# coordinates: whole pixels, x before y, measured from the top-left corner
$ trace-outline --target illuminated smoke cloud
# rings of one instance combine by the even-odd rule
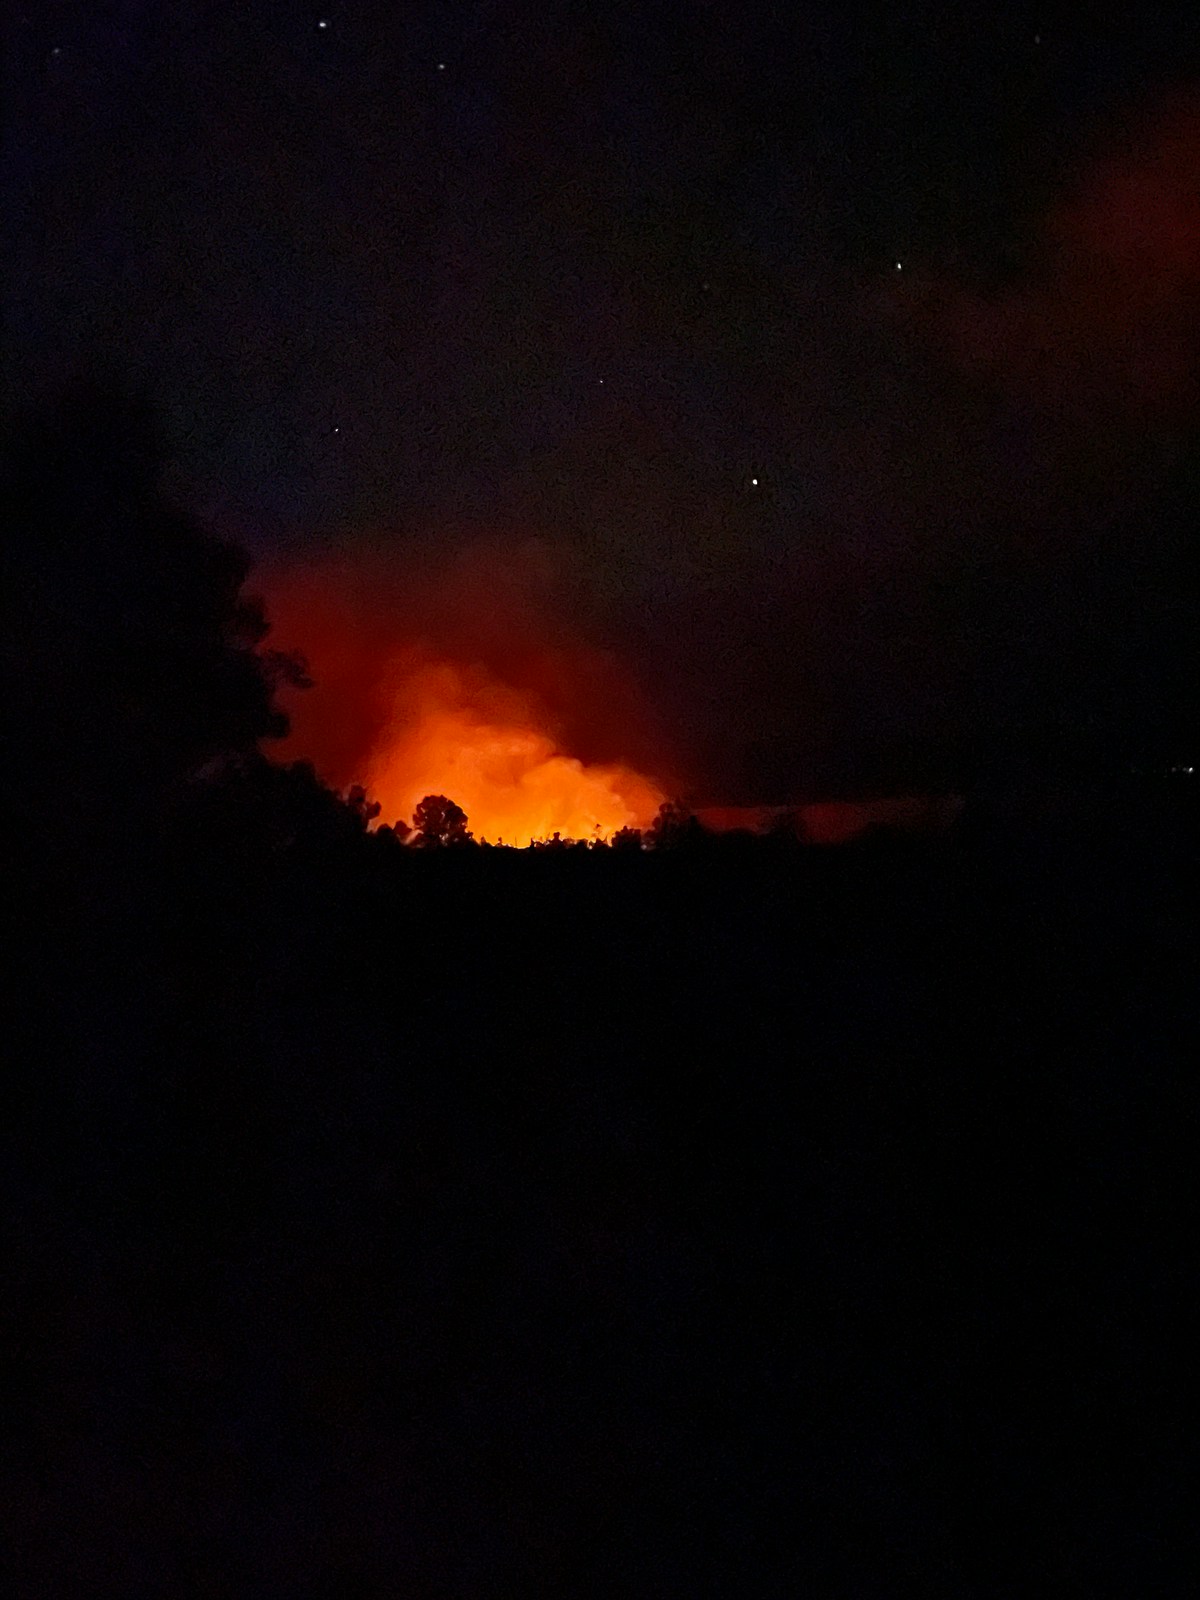
[[[528,541],[505,548],[493,541],[459,549],[447,559],[405,566],[393,552],[363,546],[277,575],[268,583],[277,638],[303,641],[317,687],[296,699],[287,754],[312,759],[325,778],[340,786],[361,781],[382,805],[383,820],[409,819],[417,802],[428,793],[445,793],[465,809],[474,836],[520,844],[558,833],[565,838],[606,838],[623,826],[646,826],[664,797],[661,765],[652,761],[653,733],[642,699],[614,657],[585,643],[555,598],[559,580],[547,551]]]
[[[586,765],[560,748],[535,702],[487,676],[480,668],[400,657],[388,664],[388,693],[394,712],[374,744],[366,771],[366,785],[388,816],[409,818],[418,800],[430,792],[448,793],[465,809],[475,836],[520,845],[558,833],[565,838],[608,838],[621,827],[647,825],[664,797],[655,784],[622,764]]]

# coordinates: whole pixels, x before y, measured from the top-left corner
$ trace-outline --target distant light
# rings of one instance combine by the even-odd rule
[[[437,71],[444,71],[446,63],[440,61],[437,65]]]
[[[752,477],[750,481],[751,486],[758,486],[760,480],[756,477]]]
[[[902,270],[902,264],[899,260],[895,264],[897,272]]]
[[[324,30],[328,28],[329,24],[327,20],[323,19],[318,21],[317,25],[319,30]]]

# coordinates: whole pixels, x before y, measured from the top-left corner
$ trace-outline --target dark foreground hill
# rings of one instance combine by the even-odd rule
[[[366,839],[326,857],[211,851],[198,827],[192,850],[39,868],[13,963],[23,1030],[8,1181],[18,1463],[5,1498],[16,1593],[67,1596],[797,1596],[1167,1594],[1185,1491],[1179,1317],[1187,1274],[1186,1190],[1196,1125],[1186,1047],[1194,1027],[1194,902],[1187,834],[876,841],[829,853],[763,844],[696,853],[388,851]]]

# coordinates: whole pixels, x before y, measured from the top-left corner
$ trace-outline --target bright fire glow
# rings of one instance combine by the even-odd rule
[[[411,819],[416,804],[427,794],[444,794],[463,808],[475,838],[519,846],[559,834],[565,839],[607,839],[624,826],[644,827],[652,820],[664,796],[651,780],[620,764],[585,765],[562,750],[533,701],[477,669],[413,660],[397,663],[388,687],[394,715],[375,743],[366,772],[366,789],[382,806],[382,820]]]

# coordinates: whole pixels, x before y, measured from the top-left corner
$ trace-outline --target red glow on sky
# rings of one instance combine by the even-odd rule
[[[520,846],[541,838],[605,839],[624,826],[647,826],[668,787],[650,756],[659,747],[642,696],[614,656],[589,645],[556,595],[553,565],[538,547],[476,544],[434,563],[401,562],[386,551],[364,548],[278,572],[266,585],[276,641],[305,650],[315,685],[288,703],[294,729],[281,752],[286,759],[307,758],[337,788],[360,782],[381,805],[380,822],[410,821],[416,804],[427,794],[445,794],[464,809],[473,836]]]
[[[535,701],[488,676],[481,668],[400,658],[388,671],[393,712],[372,748],[364,776],[368,790],[382,805],[383,818],[410,818],[419,799],[430,793],[446,794],[465,809],[474,836],[521,846],[559,833],[563,838],[606,839],[623,826],[646,826],[665,797],[652,781],[622,764],[584,764],[559,745]]]
[[[989,298],[952,288],[941,301],[933,319],[955,360],[1051,407],[1071,411],[1166,412],[1194,401],[1196,349],[1200,336],[1200,187],[1195,180],[1200,153],[1200,103],[1192,95],[1173,98],[1125,121],[1099,145],[1067,196],[1046,219],[1041,249],[1020,282]]]

